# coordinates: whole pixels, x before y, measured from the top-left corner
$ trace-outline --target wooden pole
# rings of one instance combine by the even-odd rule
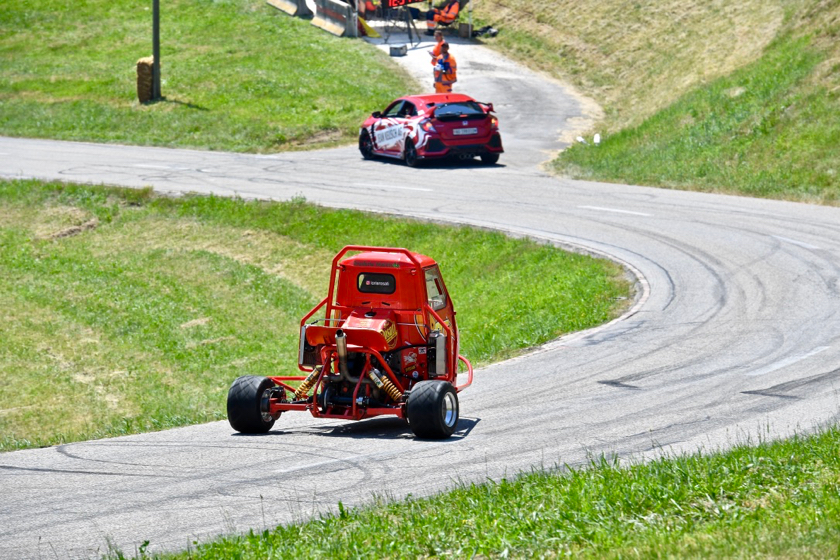
[[[152,89],[151,100],[157,100],[161,99],[161,84],[160,61],[160,51],[159,0],[153,0],[153,48]]]

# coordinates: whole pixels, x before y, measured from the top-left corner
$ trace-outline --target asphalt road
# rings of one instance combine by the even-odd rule
[[[315,420],[304,414],[285,414],[265,437],[234,435],[226,422],[0,455],[0,557],[90,557],[118,548],[132,554],[147,539],[151,551],[183,548],[214,535],[296,521],[322,511],[369,502],[375,496],[426,495],[463,482],[513,475],[534,466],[579,465],[601,452],[636,461],[663,453],[716,449],[737,443],[807,431],[838,418],[840,393],[840,208],[557,179],[540,172],[538,164],[564,145],[557,137],[587,123],[587,109],[570,91],[471,45],[454,45],[462,79],[458,88],[497,105],[507,151],[495,167],[469,163],[412,169],[391,161],[363,162],[355,148],[263,156],[0,138],[0,174],[7,177],[33,177],[252,197],[286,199],[299,194],[316,203],[494,228],[604,255],[623,262],[638,280],[638,297],[631,312],[607,326],[561,339],[520,358],[478,370],[474,385],[461,394],[462,417],[456,437],[444,442],[415,441],[404,424],[390,418],[354,423]],[[418,48],[403,62],[421,77],[429,58]],[[60,422],[60,411],[44,411],[46,421]]]

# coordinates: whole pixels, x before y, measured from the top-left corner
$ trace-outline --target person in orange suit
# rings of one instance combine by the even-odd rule
[[[454,56],[449,53],[449,44],[445,42],[440,43],[441,50],[441,54],[433,59],[434,71],[434,84],[436,93],[452,93],[452,84],[457,81],[457,64]]]
[[[453,22],[458,16],[460,8],[460,0],[447,0],[446,4],[440,8],[433,8],[426,13],[427,25],[426,35],[432,35],[437,24],[440,23],[448,24]]]
[[[434,30],[434,38],[436,42],[432,50],[428,51],[432,59],[432,64],[434,64],[434,59],[441,54],[441,46],[444,42],[443,33],[439,30]]]

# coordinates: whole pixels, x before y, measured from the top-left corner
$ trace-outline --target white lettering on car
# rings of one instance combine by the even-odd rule
[[[402,125],[399,123],[395,123],[391,120],[387,121],[380,121],[380,127],[375,132],[375,139],[377,143],[383,147],[390,144],[393,144],[395,140],[401,139],[402,131]]]

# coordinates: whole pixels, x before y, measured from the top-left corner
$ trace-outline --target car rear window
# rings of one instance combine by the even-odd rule
[[[485,113],[482,107],[477,102],[471,101],[460,102],[443,104],[436,106],[434,116],[440,120],[454,120],[468,118],[484,117]]]
[[[358,275],[357,280],[358,291],[364,293],[385,294],[394,294],[396,287],[395,277],[390,274],[363,272]]]

